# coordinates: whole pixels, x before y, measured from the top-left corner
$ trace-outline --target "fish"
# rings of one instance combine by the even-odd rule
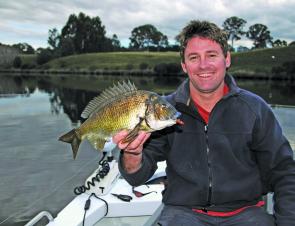
[[[75,128],[63,135],[59,137],[59,140],[71,144],[74,160],[76,158],[80,144],[86,138],[96,150],[103,150],[106,142],[110,141],[113,135],[123,130],[128,130],[128,135],[120,142],[127,143],[132,142],[137,136],[140,131],[153,132],[177,124],[183,124],[179,117],[181,114],[163,97],[154,92],[143,90],[138,90],[135,85],[128,80],[128,81],[119,82],[115,85],[106,89],[98,96],[91,100],[83,111],[81,115],[82,118],[86,119],[79,127]]]

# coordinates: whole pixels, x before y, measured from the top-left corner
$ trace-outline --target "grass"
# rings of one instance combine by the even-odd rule
[[[36,61],[37,55],[35,54],[24,54],[20,55],[20,57],[22,62],[22,66],[24,64],[35,64],[36,66]]]
[[[107,53],[96,53],[76,55],[69,56],[53,60],[44,65],[45,67],[53,69],[67,68],[68,69],[86,69],[90,70],[103,69],[109,69],[114,70],[123,69],[140,69],[140,64],[147,64],[148,69],[152,69],[156,64],[163,62],[168,63],[175,62],[179,62],[179,54],[176,52],[113,52],[109,52]]]
[[[232,53],[232,66],[230,70],[233,73],[241,72],[254,73],[270,73],[273,67],[281,66],[285,62],[291,61],[295,61],[295,46],[291,46],[289,47],[285,47],[266,49],[255,50],[243,53]]]
[[[39,67],[44,69],[57,70],[76,70],[76,69],[93,71],[102,69],[115,70],[136,70],[142,68],[143,64],[148,69],[153,69],[155,65],[162,63],[180,63],[179,52],[109,52],[107,53],[95,53],[75,55],[55,59]],[[230,69],[230,73],[251,74],[257,74],[257,73],[266,75],[269,74],[274,66],[279,66],[288,61],[295,61],[295,46],[285,47],[255,50],[241,53],[232,53],[232,65]],[[36,64],[36,55],[21,55],[23,64]]]

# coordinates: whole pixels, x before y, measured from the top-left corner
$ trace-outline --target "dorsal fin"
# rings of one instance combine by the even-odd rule
[[[132,83],[128,80],[127,82],[123,81],[122,83],[118,82],[118,84],[112,87],[105,90],[98,96],[91,100],[84,110],[81,115],[82,118],[88,118],[91,114],[112,101],[119,96],[121,96],[127,93],[136,91],[137,89],[134,84],[135,83]]]

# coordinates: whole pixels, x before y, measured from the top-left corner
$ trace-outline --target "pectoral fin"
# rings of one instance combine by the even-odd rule
[[[121,142],[124,143],[129,143],[133,141],[137,136],[140,130],[142,122],[144,121],[144,118],[140,118],[140,119],[139,123],[135,126],[133,130],[130,131],[127,135]]]

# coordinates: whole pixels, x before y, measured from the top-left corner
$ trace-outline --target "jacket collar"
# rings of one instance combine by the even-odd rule
[[[190,97],[189,82],[189,78],[186,78],[178,88],[175,93],[175,102],[184,104],[187,106],[189,106],[190,102]],[[229,93],[223,98],[227,98],[230,96],[235,96],[239,94],[241,90],[237,85],[234,79],[230,74],[226,74],[225,77],[225,83],[228,85],[229,89]]]

